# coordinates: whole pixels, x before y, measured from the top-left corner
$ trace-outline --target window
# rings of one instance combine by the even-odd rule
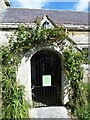
[[[49,28],[49,23],[46,21],[45,21],[42,26],[45,28]]]

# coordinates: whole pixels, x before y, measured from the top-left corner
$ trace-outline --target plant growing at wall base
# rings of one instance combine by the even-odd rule
[[[24,118],[28,118],[28,109],[29,105],[27,101],[25,99],[25,95],[24,95],[25,93],[24,86],[18,84],[18,82],[16,80],[16,76],[17,64],[18,62],[17,57],[15,60],[17,61],[13,61],[15,56],[14,55],[13,53],[12,55],[12,50],[11,52],[8,46],[2,46],[1,49],[0,53],[2,64],[2,79],[1,83],[2,89],[2,102],[3,100],[2,109],[2,118],[10,118],[14,119],[17,118],[19,119]]]
[[[77,50],[72,47],[74,46],[70,46],[67,50],[64,51],[64,63],[65,61],[64,67],[65,73],[66,73],[69,84],[68,97],[69,95],[69,103],[67,103],[67,106],[69,106],[71,110],[71,112],[81,120],[85,119],[89,119],[87,118],[90,117],[89,115],[88,106],[87,97],[88,93],[83,82],[83,69],[82,65],[84,61],[83,60],[83,54],[79,51],[77,51]]]

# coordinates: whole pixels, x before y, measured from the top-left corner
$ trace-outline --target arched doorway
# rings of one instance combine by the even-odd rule
[[[46,50],[42,50],[38,52],[33,55],[31,59],[31,79],[32,89],[32,93],[33,107],[51,106],[58,106],[62,104],[61,99],[62,99],[61,94],[61,59],[59,53],[55,52],[57,51]]]

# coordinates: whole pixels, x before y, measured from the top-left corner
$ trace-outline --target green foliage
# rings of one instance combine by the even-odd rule
[[[16,51],[16,53],[20,52],[20,53],[24,52],[25,53],[28,49],[37,47],[38,46],[45,44],[52,45],[52,44],[55,45],[54,43],[56,42],[58,44],[59,42],[59,44],[63,42],[67,37],[64,31],[63,27],[50,29],[46,29],[42,27],[37,26],[35,30],[35,28],[28,28],[28,25],[27,27],[23,26],[19,26],[18,29],[19,30],[15,32],[11,37],[9,43],[10,43],[9,46],[11,50],[12,48],[12,51]]]
[[[82,82],[83,76],[83,70],[81,66],[81,65],[83,62],[82,55],[79,51],[74,48],[74,44],[73,46],[71,45],[75,43],[65,34],[65,32],[63,26],[59,27],[56,27],[52,29],[46,29],[39,26],[39,21],[36,27],[37,28],[31,28],[27,26],[22,25],[18,27],[18,28],[12,35],[9,40],[9,42],[8,46],[2,46],[0,49],[0,55],[2,66],[2,97],[3,103],[2,108],[3,118],[20,118],[18,119],[24,118],[28,118],[28,106],[29,108],[27,101],[26,102],[25,97],[24,92],[25,94],[24,86],[19,85],[16,79],[16,72],[18,68],[18,65],[20,62],[25,53],[30,49],[33,49],[39,47],[37,46],[42,46],[44,45],[49,46],[58,47],[62,48],[64,59],[64,70],[67,77],[67,79],[69,83],[69,105],[72,111],[72,113],[80,118],[84,118],[88,115],[85,114],[87,107],[86,94],[87,94]],[[66,39],[72,44],[68,45],[70,46],[69,48],[66,44]],[[65,49],[64,51],[64,47],[67,47],[66,51]]]
[[[7,118],[19,118],[17,119],[22,118],[28,118],[28,104],[24,97],[24,93],[25,93],[23,86],[18,86],[16,82],[12,85],[14,86],[11,86],[7,83],[9,82],[5,83],[8,84],[4,87],[7,87],[3,89],[3,94],[2,92],[3,97],[3,101],[2,112],[2,117]]]
[[[25,94],[24,87],[20,85],[19,86],[16,80],[16,76],[17,64],[19,62],[15,61],[19,58],[17,57],[16,59],[14,55],[8,46],[2,46],[0,50],[1,61],[2,65],[2,79],[1,83],[2,87],[2,102],[3,100],[2,109],[2,118],[13,118],[11,119],[18,118],[28,118],[28,108],[29,104],[28,103],[25,99],[25,97],[24,92]]]
[[[89,48],[83,48],[82,51],[82,53],[84,57],[84,63],[86,64],[90,64],[90,60],[89,55],[90,57],[90,52]]]
[[[64,62],[65,62],[64,67],[65,72],[67,76],[67,78],[69,81],[69,87],[70,85],[68,92],[69,90],[69,101],[68,105],[71,109],[72,113],[76,116],[78,116],[78,118],[82,120],[89,117],[88,108],[87,97],[88,93],[87,95],[87,90],[82,80],[83,80],[83,68],[81,66],[83,63],[83,54],[82,56],[81,52],[78,51],[72,48],[74,47],[70,46],[69,49],[65,50],[64,53],[64,59],[65,57]]]

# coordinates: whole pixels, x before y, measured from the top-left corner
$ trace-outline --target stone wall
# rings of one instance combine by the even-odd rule
[[[6,4],[5,6],[4,0],[0,0],[0,12],[3,12],[6,8]]]
[[[0,0],[0,13],[3,13],[4,12],[6,8],[10,6],[10,1],[8,0]],[[1,16],[0,15],[0,17],[1,17]]]
[[[86,31],[69,31],[68,34],[71,39],[75,41],[73,42],[76,42],[79,47],[83,48],[84,47],[88,47],[89,43],[90,43],[89,40],[89,33]]]
[[[11,30],[3,30],[5,31],[1,30],[0,31],[0,45],[3,45],[8,43],[8,40],[13,31]]]
[[[88,65],[85,64],[83,65],[84,69],[84,73],[83,82],[86,83],[90,83],[90,65],[86,64]]]

